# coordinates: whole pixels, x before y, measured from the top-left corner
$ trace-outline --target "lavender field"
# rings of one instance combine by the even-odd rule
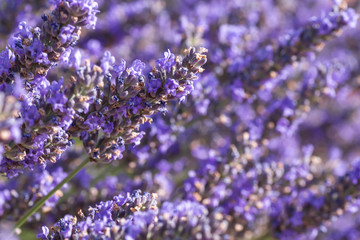
[[[356,240],[360,239],[360,30],[359,22],[360,0],[58,0],[0,0],[0,239],[19,240],[122,240],[238,240]]]

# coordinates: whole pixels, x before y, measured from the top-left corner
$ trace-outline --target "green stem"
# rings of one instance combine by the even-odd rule
[[[77,167],[64,179],[50,192],[33,206],[17,223],[14,228],[14,229],[19,228],[27,221],[27,219],[40,209],[43,204],[57,191],[73,178],[80,170],[84,168],[86,164],[90,161],[90,158],[88,158],[85,160]]]

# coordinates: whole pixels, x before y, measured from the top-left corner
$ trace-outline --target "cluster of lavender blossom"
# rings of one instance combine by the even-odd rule
[[[360,52],[358,18],[360,3],[350,0],[253,0],[184,0],[44,0],[32,1],[4,0],[0,5],[0,164],[0,233],[16,239],[230,239],[360,239],[360,84]],[[46,200],[38,212],[37,207],[42,199]]]

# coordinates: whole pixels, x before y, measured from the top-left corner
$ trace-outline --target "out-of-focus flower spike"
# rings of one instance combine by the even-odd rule
[[[234,75],[238,76],[243,82],[243,88],[250,93],[254,93],[261,88],[263,81],[274,78],[287,66],[299,61],[302,56],[312,51],[321,50],[326,42],[339,34],[345,26],[355,27],[359,16],[352,8],[347,8],[346,4],[341,4],[333,7],[332,11],[321,17],[312,18],[305,26],[291,34],[284,36],[282,40],[277,44],[266,46],[265,49],[258,49],[255,54],[246,59],[240,59],[234,62],[229,68],[230,72]]]

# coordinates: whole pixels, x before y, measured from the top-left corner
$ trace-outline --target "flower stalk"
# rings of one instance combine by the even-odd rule
[[[33,206],[15,225],[14,230],[22,227],[22,226],[27,220],[30,217],[41,208],[46,201],[67,183],[81,170],[90,162],[90,158],[87,158],[77,167],[51,191],[44,197]]]

